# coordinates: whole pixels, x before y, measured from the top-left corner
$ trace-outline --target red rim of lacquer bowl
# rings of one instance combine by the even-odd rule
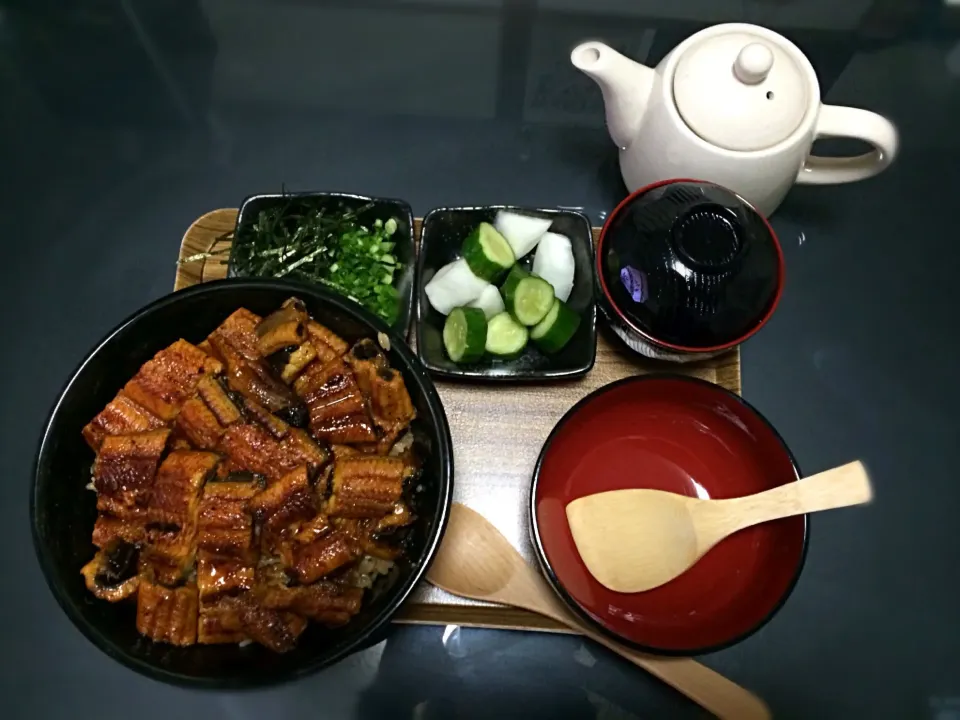
[[[565,494],[557,505],[561,519],[542,528],[539,491],[547,483],[545,465],[561,439],[577,451],[577,441],[589,446],[593,438],[605,438],[588,462],[599,460],[609,468],[618,461],[609,444],[618,438],[609,428],[593,430],[589,434],[580,426],[574,442],[562,437],[565,427],[579,420],[596,403],[602,403],[619,393],[629,393],[636,387],[648,389],[648,397],[662,405],[676,403],[680,413],[701,420],[712,413],[706,406],[691,401],[701,398],[717,401],[735,417],[727,417],[723,440],[748,446],[755,442],[757,452],[736,454],[721,442],[741,470],[752,470],[755,477],[768,478],[770,474],[760,468],[773,466],[783,481],[745,490],[733,487],[729,494],[716,487],[716,479],[689,449],[697,440],[687,436],[688,445],[677,445],[690,463],[702,465],[701,480],[711,475],[710,497],[735,497],[801,478],[795,459],[776,429],[757,410],[739,396],[709,382],[680,375],[656,374],[626,378],[598,389],[574,405],[554,427],[543,446],[535,468],[529,501],[530,525],[533,544],[545,576],[552,587],[578,617],[616,641],[650,653],[679,656],[712,652],[737,644],[764,626],[782,607],[794,589],[805,562],[809,540],[809,518],[805,515],[775,521],[741,531],[716,546],[685,574],[663,586],[644,593],[620,594],[603,587],[588,573],[574,545],[562,508],[575,498],[616,487],[641,487],[635,483],[606,480],[573,488],[571,479],[578,469],[565,457]],[[691,598],[707,598],[705,608],[689,610]],[[679,384],[658,397],[657,385]],[[726,606],[710,608],[710,598],[729,601]],[[603,425],[602,413],[581,422]],[[741,472],[737,484],[750,483],[749,472]],[[768,584],[754,585],[748,581],[762,577]],[[754,586],[761,589],[756,598],[748,595]],[[781,554],[791,563],[776,563]],[[703,458],[716,452],[705,447]],[[655,483],[660,489],[681,490]],[[605,478],[615,477],[614,473],[601,474]]]

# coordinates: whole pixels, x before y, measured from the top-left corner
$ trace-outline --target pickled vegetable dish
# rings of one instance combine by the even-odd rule
[[[557,353],[570,342],[579,327],[580,317],[565,304],[573,288],[576,269],[570,239],[549,231],[552,222],[548,219],[500,210],[493,224],[481,223],[463,240],[460,258],[439,269],[424,289],[431,307],[447,317],[443,330],[444,349],[451,360],[460,364],[476,363],[485,355],[504,358],[515,357],[525,350],[530,340],[542,353]],[[535,249],[531,273],[517,263]]]

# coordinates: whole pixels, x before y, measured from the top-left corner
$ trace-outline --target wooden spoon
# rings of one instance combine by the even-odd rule
[[[685,572],[715,545],[728,536],[752,525],[784,517],[866,503],[872,499],[872,491],[865,467],[858,461],[747,497],[722,500],[705,500],[656,490],[630,489],[599,493],[577,499],[567,505],[566,514],[576,546],[586,566],[596,580],[611,590],[625,593],[645,591],[660,586]]]
[[[446,591],[463,597],[518,607],[549,617],[594,640],[663,681],[718,717],[742,720],[763,720],[771,717],[769,710],[760,698],[705,666],[689,658],[672,658],[652,656],[625,647],[583,624],[568,611],[538,573],[522,557],[504,536],[480,514],[460,504],[454,504],[442,543],[427,575],[428,582]]]

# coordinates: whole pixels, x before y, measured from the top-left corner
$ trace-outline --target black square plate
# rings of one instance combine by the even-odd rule
[[[596,353],[596,311],[594,297],[593,245],[590,223],[586,216],[574,211],[546,209],[531,209],[508,206],[483,206],[433,209],[424,220],[421,234],[418,263],[417,320],[417,353],[432,375],[454,379],[478,379],[496,381],[531,381],[582,377],[593,367]],[[574,285],[567,304],[581,316],[581,324],[568,345],[555,355],[546,355],[530,344],[520,356],[506,360],[488,356],[473,364],[457,365],[448,358],[443,347],[442,334],[445,317],[430,306],[424,288],[439,268],[459,257],[462,242],[480,222],[493,222],[498,210],[506,210],[553,219],[550,231],[562,234],[570,238],[576,266]],[[531,252],[519,262],[521,266],[530,269],[535,252]]]
[[[340,207],[350,210],[356,210],[368,204],[373,206],[361,216],[364,223],[393,218],[397,221],[397,229],[391,239],[395,242],[394,254],[400,266],[394,277],[394,284],[399,294],[398,317],[391,327],[406,339],[412,316],[416,269],[416,258],[413,215],[409,204],[401,200],[361,196],[352,194],[329,192],[298,192],[293,193],[251,195],[245,199],[239,211],[228,268],[228,276],[237,277],[234,267],[235,253],[244,236],[243,229],[256,222],[261,211],[277,207],[286,208],[285,214],[296,214],[306,209],[328,208],[332,211]]]

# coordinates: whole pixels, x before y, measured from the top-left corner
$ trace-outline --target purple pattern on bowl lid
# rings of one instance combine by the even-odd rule
[[[647,299],[648,291],[648,286],[646,275],[641,271],[628,265],[621,268],[619,275],[622,284],[633,301],[639,303],[643,302]]]

